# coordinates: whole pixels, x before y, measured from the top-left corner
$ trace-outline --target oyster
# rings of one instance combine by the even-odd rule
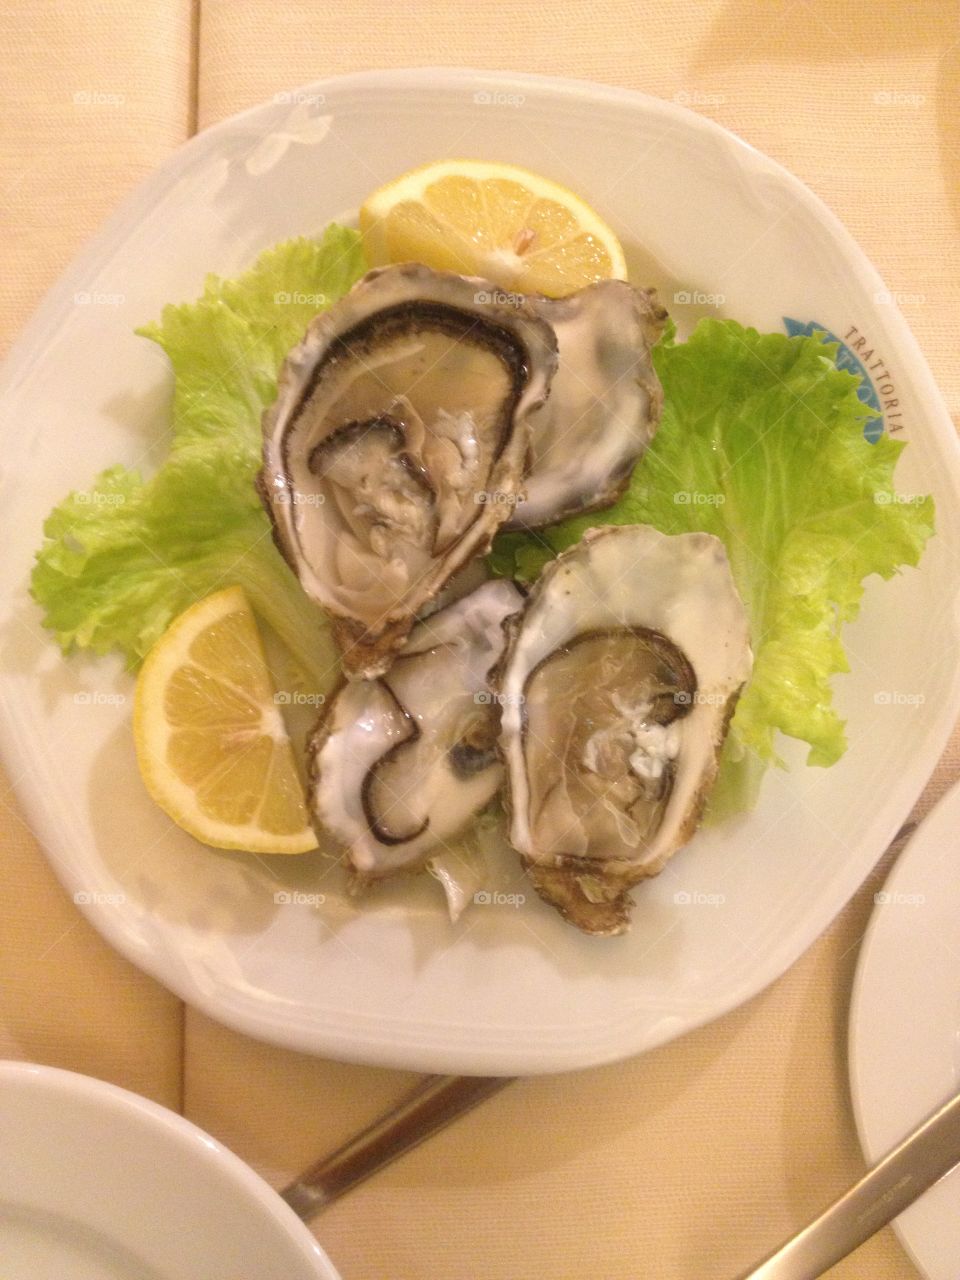
[[[496,680],[502,706],[502,748],[507,765],[511,837],[539,894],[586,933],[617,934],[629,926],[629,887],[658,871],[697,828],[732,711],[752,664],[746,613],[735,588],[722,542],[702,532],[667,536],[646,525],[598,528],[548,566],[530,594],[523,611],[508,623],[509,643]]]
[[[311,744],[311,800],[316,817],[346,848],[352,865],[362,878],[371,880],[421,865],[489,802],[502,783],[503,769],[497,749],[499,709],[487,683],[488,673],[504,652],[504,619],[522,607],[523,597],[511,581],[488,581],[468,595],[418,623],[384,677],[344,683],[330,704]]]
[[[330,612],[348,676],[382,674],[414,624],[415,617],[464,563],[485,551],[519,496],[529,441],[527,419],[546,398],[556,364],[556,339],[548,322],[521,298],[499,294],[489,283],[408,263],[369,272],[342,300],[315,319],[282,368],[276,402],[264,417],[264,462],[257,484],[273,523],[276,541],[308,594]]]
[[[641,290],[619,279],[600,282],[564,298],[529,297],[530,302],[556,333],[560,356],[548,400],[530,416],[531,448],[524,488],[525,494],[510,518],[509,528],[538,528],[577,513],[613,504],[625,488],[635,463],[647,448],[659,425],[663,395],[650,355],[667,315],[652,290]]]

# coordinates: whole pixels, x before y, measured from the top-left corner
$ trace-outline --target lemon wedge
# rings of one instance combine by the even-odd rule
[[[415,260],[435,269],[483,276],[506,289],[561,297],[602,279],[627,277],[624,253],[611,228],[579,196],[551,180],[516,166],[478,160],[447,160],[429,164],[406,173],[375,191],[360,209],[360,227],[369,261],[373,266]]]
[[[141,775],[152,798],[180,827],[204,843],[215,847],[273,854],[305,853],[318,845],[311,828],[289,738],[272,687],[261,638],[243,589],[233,586],[201,600],[176,619],[148,654],[137,681],[134,710],[136,752]]]

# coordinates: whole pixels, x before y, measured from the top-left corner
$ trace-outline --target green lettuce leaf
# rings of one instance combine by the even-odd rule
[[[832,705],[831,676],[849,670],[839,631],[858,613],[865,578],[874,573],[888,579],[903,565],[916,565],[933,528],[932,498],[895,495],[893,470],[904,445],[885,435],[873,445],[863,437],[864,422],[875,414],[857,398],[858,378],[835,367],[836,346],[817,337],[762,334],[731,321],[706,319],[684,344],[667,335],[654,353],[665,396],[663,420],[651,448],[635,470],[626,494],[613,507],[534,534],[508,534],[497,539],[490,562],[495,572],[531,581],[551,556],[577,542],[587,528],[602,524],[648,523],[667,533],[701,530],[717,535],[726,545],[734,577],[749,612],[755,660],[753,675],[737,705],[712,806],[715,814],[751,807],[764,769],[778,760],[775,735],[780,732],[810,744],[809,764],[830,766],[847,747],[843,723]]]
[[[166,351],[175,374],[171,455],[149,480],[119,465],[102,473],[89,488],[71,494],[48,516],[30,587],[63,650],[120,651],[135,668],[176,615],[199,598],[227,585],[242,585],[259,615],[277,632],[309,677],[328,683],[333,650],[323,613],[310,602],[273,544],[269,521],[253,488],[261,452],[260,414],[275,396],[278,367],[314,315],[346,292],[365,269],[358,233],[333,224],[320,239],[295,239],[265,251],[248,272],[233,280],[208,279],[202,297],[194,303],[165,307],[160,322],[140,330]]]

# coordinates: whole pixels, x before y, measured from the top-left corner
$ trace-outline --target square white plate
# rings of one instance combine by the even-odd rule
[[[121,951],[191,1003],[248,1034],[316,1054],[425,1070],[487,1074],[557,1071],[615,1059],[652,1047],[737,1005],[771,982],[807,947],[847,900],[895,833],[938,758],[960,704],[957,664],[958,447],[950,421],[918,348],[872,267],[828,210],[784,170],[715,125],[673,104],[611,88],[508,74],[424,69],[371,73],[318,83],[233,118],[192,140],[142,185],[54,288],[10,355],[0,386],[4,479],[0,512],[3,666],[1,747],[28,814],[62,880],[96,927]],[[152,807],[138,778],[130,734],[132,680],[109,662],[61,658],[26,593],[29,570],[48,509],[108,464],[161,458],[172,380],[161,352],[132,332],[170,301],[195,298],[207,273],[236,274],[266,245],[351,215],[371,188],[416,164],[451,154],[500,159],[536,169],[586,194],[626,242],[638,283],[655,283],[685,333],[703,310],[771,330],[812,320],[848,341],[874,375],[889,427],[912,440],[897,474],[900,491],[936,495],[939,531],[917,571],[869,585],[860,619],[845,632],[852,672],[835,683],[852,746],[831,771],[806,769],[801,750],[787,749],[793,770],[768,776],[759,808],[746,819],[700,835],[638,893],[632,933],[617,940],[586,939],[537,900],[473,908],[457,927],[447,922],[435,883],[399,884],[361,903],[349,899],[321,856],[269,861],[203,850]]]

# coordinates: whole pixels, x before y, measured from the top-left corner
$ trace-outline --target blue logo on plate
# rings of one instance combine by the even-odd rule
[[[851,349],[823,325],[814,321],[802,322],[786,316],[782,318],[788,336],[816,336],[827,342],[839,344],[836,359],[837,367],[849,371],[860,379],[858,395],[862,402],[876,411],[877,416],[866,421],[864,427],[864,436],[873,444],[882,437],[884,426],[880,403],[873,383],[865,367]]]

